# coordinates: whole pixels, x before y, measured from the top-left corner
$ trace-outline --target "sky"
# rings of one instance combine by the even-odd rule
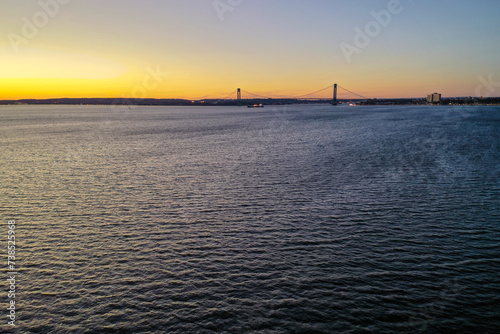
[[[446,96],[500,95],[500,1],[496,0],[173,0],[5,0],[0,3],[0,99],[81,97],[213,98],[224,97],[240,88],[247,92],[270,97],[293,97],[323,89],[335,83],[360,95],[372,98],[424,97],[432,92],[439,92]],[[338,98],[353,98],[351,94],[341,90]],[[313,97],[330,96],[330,90]]]

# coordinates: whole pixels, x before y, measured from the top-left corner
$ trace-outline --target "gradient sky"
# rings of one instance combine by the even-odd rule
[[[41,3],[52,3],[57,0],[5,0],[0,2],[0,34],[0,99],[79,97],[128,97],[181,98],[222,97],[240,87],[244,90],[267,96],[295,96],[318,90],[336,83],[367,97],[422,97],[437,90],[445,96],[473,96],[481,84],[480,76],[500,83],[500,0],[400,0],[401,12],[391,16],[391,22],[372,38],[369,46],[364,46],[347,61],[340,46],[344,43],[354,46],[355,27],[365,30],[365,25],[374,19],[369,12],[387,10],[389,0],[219,0],[219,3],[241,3],[220,16],[214,6],[214,0],[63,0],[58,9],[51,5],[50,15],[44,14]],[[167,73],[157,81],[150,81],[148,68]],[[40,25],[36,33],[26,28],[27,21]],[[496,84],[496,96],[500,96],[500,84]],[[353,96],[341,92],[340,98]],[[13,40],[19,43],[13,48]]]

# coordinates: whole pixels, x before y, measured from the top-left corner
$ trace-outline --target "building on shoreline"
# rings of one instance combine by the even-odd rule
[[[432,93],[434,94],[429,94],[427,97],[427,103],[432,104],[439,104],[441,101],[441,94],[437,93]]]

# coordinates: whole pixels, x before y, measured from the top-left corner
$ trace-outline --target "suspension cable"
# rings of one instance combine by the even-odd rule
[[[324,91],[330,89],[334,87],[334,85],[330,85],[332,86],[329,86],[320,90],[310,93],[297,96],[293,97],[296,98],[301,98],[309,95],[313,95]]]
[[[339,86],[338,87],[354,95],[362,98],[363,99],[370,99],[366,97],[359,94],[353,92],[343,87]]]
[[[250,95],[261,98],[268,99],[272,99],[271,97],[267,97],[262,95],[255,94],[247,91],[242,90],[242,92],[243,92]]]

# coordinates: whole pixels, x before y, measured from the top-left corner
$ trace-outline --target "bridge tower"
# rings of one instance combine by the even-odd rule
[[[332,101],[332,105],[337,105],[338,103],[337,99],[338,85],[336,84],[334,84],[333,97]]]
[[[240,106],[242,105],[241,96],[241,88],[238,88],[237,91],[237,105]]]

